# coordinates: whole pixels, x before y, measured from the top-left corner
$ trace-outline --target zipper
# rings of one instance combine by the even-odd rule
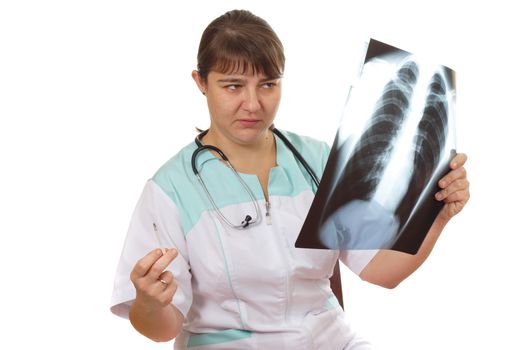
[[[289,315],[291,303],[290,290],[290,276],[292,269],[290,261],[286,253],[288,245],[284,236],[284,232],[278,232],[279,228],[275,229],[272,224],[271,215],[271,203],[265,199],[265,221],[268,228],[267,228],[273,235],[275,239],[278,243],[280,258],[284,265],[284,293],[285,299],[283,307],[284,309],[284,322],[288,322]]]
[[[270,210],[271,206],[270,202],[267,200],[266,202],[265,200],[266,212],[265,216],[266,218],[266,224],[268,225],[272,225],[271,216]]]

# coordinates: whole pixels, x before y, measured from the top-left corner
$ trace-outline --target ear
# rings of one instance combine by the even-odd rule
[[[193,70],[191,75],[192,75],[193,80],[195,81],[199,89],[204,96],[207,90],[206,85],[203,81],[198,71],[197,70]]]

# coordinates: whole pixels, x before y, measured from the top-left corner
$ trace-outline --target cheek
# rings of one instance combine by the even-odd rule
[[[236,104],[234,100],[230,99],[220,96],[215,96],[208,99],[208,107],[211,117],[220,120],[224,119],[230,116],[236,112],[234,111],[240,107]]]
[[[278,95],[273,98],[269,99],[265,106],[265,108],[268,114],[271,114],[272,117],[274,117],[277,111],[280,104],[281,97],[280,92]]]

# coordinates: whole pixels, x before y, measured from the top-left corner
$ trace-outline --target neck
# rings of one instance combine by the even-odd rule
[[[257,142],[242,144],[229,139],[210,129],[203,139],[204,144],[216,146],[224,152],[235,169],[240,172],[247,173],[258,173],[267,170],[276,165],[276,148],[274,136],[272,130],[267,130],[263,135],[259,136]]]

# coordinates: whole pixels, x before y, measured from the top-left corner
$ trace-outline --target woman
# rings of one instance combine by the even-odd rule
[[[284,57],[282,44],[266,22],[247,11],[231,11],[213,21],[202,34],[198,55],[198,69],[191,74],[200,90],[206,97],[211,121],[209,130],[198,137],[200,144],[216,146],[226,155],[231,165],[224,163],[216,150],[210,148],[202,150],[195,142],[189,144],[163,166],[146,185],[133,216],[119,265],[112,301],[112,312],[128,318],[139,332],[156,341],[175,340],[175,349],[370,349],[369,345],[352,332],[329,286],[329,277],[338,258],[367,281],[391,288],[408,276],[424,261],[447,221],[461,210],[470,195],[464,167],[465,155],[457,155],[452,162],[452,170],[438,183],[442,189],[436,196],[446,204],[431,229],[419,253],[413,256],[390,251],[338,251],[294,248],[294,243],[308,211],[316,189],[308,173],[280,138],[272,132],[273,122],[280,102]],[[326,144],[291,133],[283,132],[320,178],[330,150]],[[194,175],[198,171],[201,181]]]

